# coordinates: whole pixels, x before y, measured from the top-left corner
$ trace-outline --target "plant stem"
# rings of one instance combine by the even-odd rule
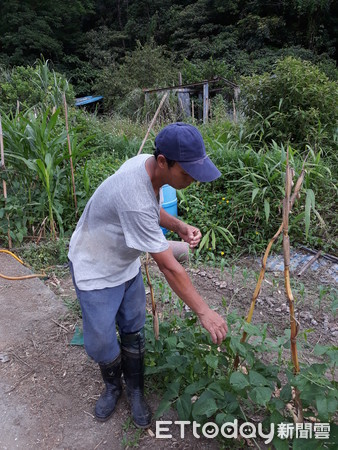
[[[293,172],[289,164],[289,153],[287,150],[287,159],[285,185],[285,197],[283,201],[283,244],[284,266],[285,291],[289,301],[291,336],[290,338],[291,342],[291,356],[294,367],[294,372],[296,376],[300,371],[297,350],[297,345],[298,323],[295,317],[294,304],[294,300],[290,283],[290,241],[288,233],[289,217],[291,206],[290,196],[292,184]],[[302,403],[301,403],[299,390],[295,387],[295,397],[294,399],[298,414],[297,416],[298,422],[303,422],[303,414]]]

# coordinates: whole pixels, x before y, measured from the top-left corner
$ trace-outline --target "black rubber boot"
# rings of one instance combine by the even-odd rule
[[[151,412],[149,407],[144,398],[144,362],[145,344],[144,331],[142,328],[138,333],[121,335],[122,361],[122,367],[127,390],[127,395],[131,408],[133,420],[135,425],[140,428],[148,428],[151,423]]]
[[[105,390],[100,397],[96,403],[95,410],[95,416],[97,420],[101,421],[105,421],[111,416],[114,411],[117,402],[122,392],[121,373],[122,375],[121,360],[121,355],[119,355],[114,361],[108,364],[99,364],[102,376],[105,383]]]

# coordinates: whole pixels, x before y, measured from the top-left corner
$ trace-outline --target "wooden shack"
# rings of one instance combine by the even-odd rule
[[[224,92],[225,87],[230,88],[233,120],[236,121],[236,104],[239,98],[240,90],[239,86],[223,77],[218,76],[208,80],[203,80],[198,82],[186,84],[181,83],[175,86],[151,89],[143,89],[145,96],[145,101],[148,102],[150,94],[158,94],[168,92],[176,94],[178,99],[178,103],[181,110],[186,117],[192,117],[207,123],[209,117],[211,100],[216,94]]]

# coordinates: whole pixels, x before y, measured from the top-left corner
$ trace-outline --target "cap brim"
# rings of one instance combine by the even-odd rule
[[[180,166],[192,177],[197,181],[204,182],[210,182],[215,180],[221,176],[221,173],[214,164],[209,158],[210,157],[206,157],[199,160],[192,162],[179,162]]]

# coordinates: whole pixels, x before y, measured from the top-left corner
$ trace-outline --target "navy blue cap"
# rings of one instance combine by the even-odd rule
[[[155,147],[165,156],[169,159],[178,162],[183,169],[192,177],[198,181],[205,182],[209,182],[218,178],[221,174],[217,168],[209,158],[206,153],[204,142],[201,134],[197,128],[189,124],[178,122],[169,125],[161,130],[155,139]]]

